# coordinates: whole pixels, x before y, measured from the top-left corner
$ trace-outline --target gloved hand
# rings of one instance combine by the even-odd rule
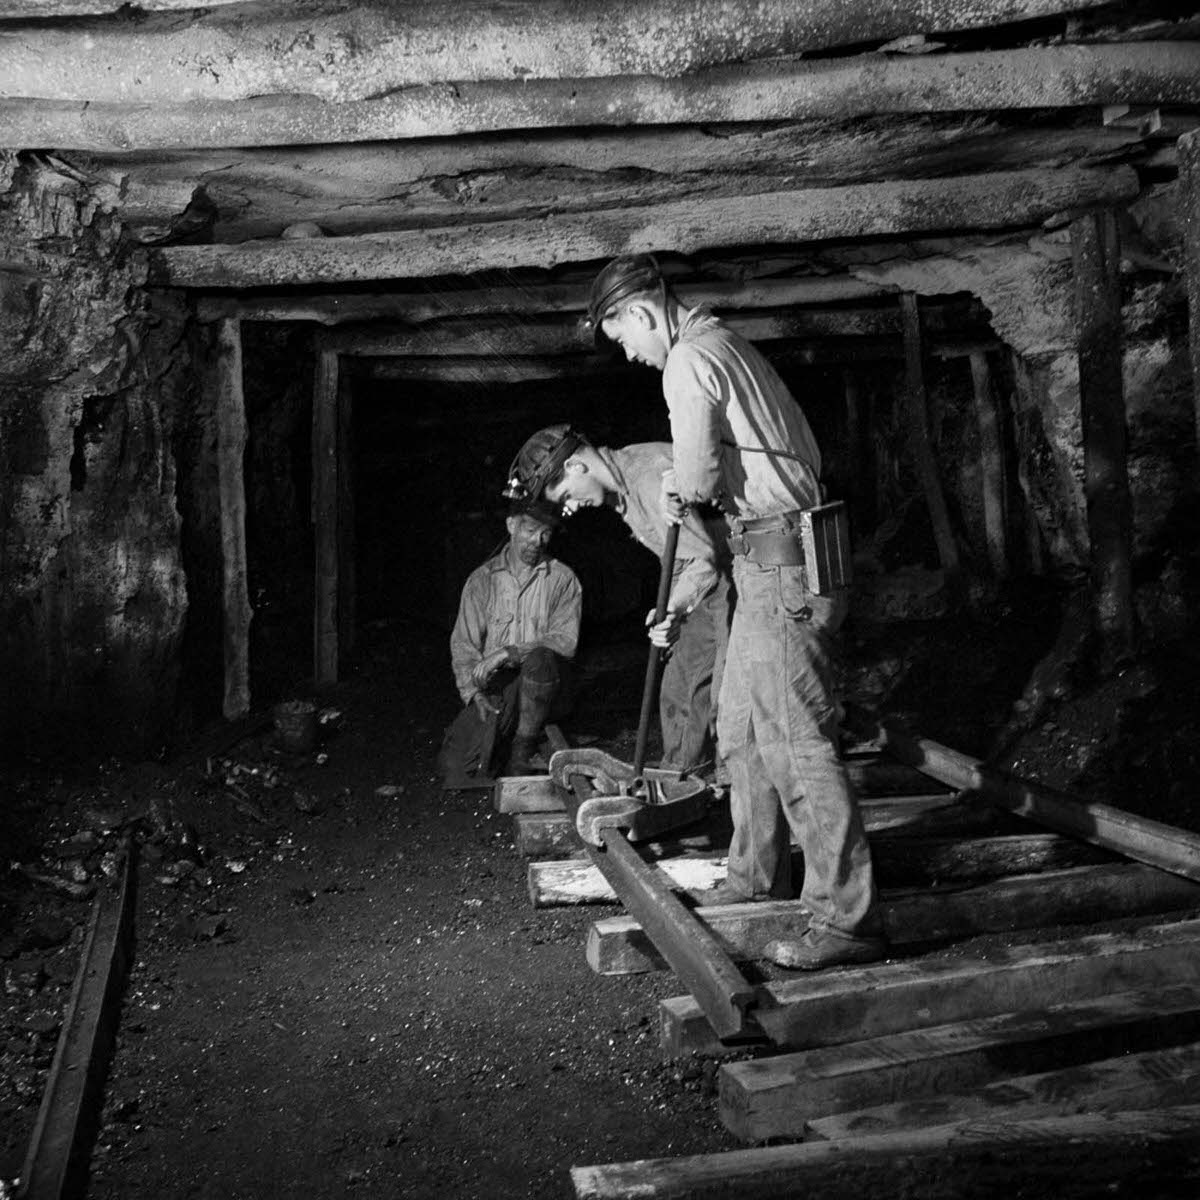
[[[660,515],[669,524],[681,524],[688,508],[679,495],[674,469],[670,468],[663,472],[659,495]]]
[[[687,616],[686,612],[670,610],[662,622],[655,624],[655,610],[651,609],[647,614],[645,623],[648,628],[649,641],[661,649],[670,650],[680,637],[682,626]]]
[[[499,713],[499,707],[491,702],[487,696],[481,691],[476,693],[471,699],[481,720],[486,722],[490,717]]]

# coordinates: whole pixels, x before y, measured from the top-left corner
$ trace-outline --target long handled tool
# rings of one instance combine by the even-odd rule
[[[602,846],[604,829],[621,830],[629,842],[646,840],[699,819],[706,812],[712,796],[703,782],[673,770],[644,768],[649,729],[662,655],[661,649],[651,643],[647,664],[633,765],[595,748],[569,748],[555,752],[548,767],[555,782],[569,791],[573,788],[572,776],[585,776],[598,794],[581,803],[576,814],[576,828],[586,844]],[[679,535],[679,525],[670,525],[660,561],[660,577],[653,623],[660,624],[666,617]]]

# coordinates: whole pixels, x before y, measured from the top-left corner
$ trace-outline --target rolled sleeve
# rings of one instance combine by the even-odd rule
[[[671,425],[675,477],[681,499],[687,504],[713,500],[721,489],[721,427],[723,406],[722,391],[716,370],[705,354],[696,347],[680,344],[672,352],[664,369],[663,388]]]
[[[478,689],[472,679],[472,673],[483,657],[487,627],[487,577],[476,572],[469,577],[461,595],[457,618],[450,637],[451,663],[457,689],[466,705]]]

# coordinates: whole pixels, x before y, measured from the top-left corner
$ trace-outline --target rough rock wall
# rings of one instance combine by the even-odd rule
[[[139,257],[123,255],[113,189],[73,173],[43,155],[5,155],[0,168],[0,605],[0,749],[14,754],[147,750],[162,733],[175,695],[177,649],[186,610],[169,433],[173,398],[182,364],[174,360],[184,315],[167,300],[151,308],[139,287],[145,272]]]
[[[1012,415],[1019,483],[1047,554],[1047,569],[1070,570],[1087,566],[1089,543],[1083,487],[1084,471],[1069,234],[1061,230],[1032,236],[1025,241],[964,248],[954,254],[860,268],[854,274],[926,295],[971,291],[989,308],[996,333],[1012,350]],[[1190,421],[1183,302],[1178,275],[1171,275],[1178,237],[1172,218],[1172,189],[1167,188],[1138,202],[1121,220],[1124,291],[1124,357],[1135,556],[1151,552],[1165,537],[1180,503],[1189,493],[1195,443],[1185,428]],[[969,386],[963,391],[963,403],[969,404]]]

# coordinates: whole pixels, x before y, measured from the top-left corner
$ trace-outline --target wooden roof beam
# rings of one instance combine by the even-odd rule
[[[348,5],[332,1],[324,5],[259,4],[197,11],[186,20],[165,12],[134,20],[112,17],[8,26],[0,35],[0,95],[97,102],[156,103],[245,100],[256,96],[303,94],[338,103],[363,100],[423,84],[650,75],[676,77],[721,63],[797,55],[849,44],[880,42],[902,35],[974,29],[1104,7],[1105,0],[890,0],[885,6],[874,0],[759,0],[749,7],[720,0],[586,0],[573,4],[520,0],[502,5],[462,5],[452,0],[424,4]]]
[[[346,355],[362,357],[421,356],[441,354],[495,356],[576,354],[593,349],[592,332],[577,319],[536,320],[507,315],[432,323],[414,328],[382,325],[342,329],[321,337],[322,345]],[[897,308],[880,309],[780,309],[751,314],[735,313],[725,316],[726,323],[752,341],[899,336],[903,330]],[[962,305],[923,305],[921,313],[925,329],[942,332],[966,325],[971,318]]]
[[[669,249],[686,254],[713,247],[908,235],[931,231],[999,229],[1032,225],[1061,213],[1126,202],[1138,194],[1138,179],[1131,167],[1106,170],[1037,170],[757,194],[731,198],[701,198],[651,206],[348,237],[163,248],[150,253],[151,282],[166,286],[207,289],[263,288],[451,275],[495,268],[542,267],[599,260],[621,253]]]
[[[711,69],[678,79],[651,75],[417,85],[374,98],[335,101],[317,94],[277,94],[272,90],[245,99],[179,98],[183,93],[148,99],[68,98],[40,87],[23,97],[15,84],[0,89],[0,143],[9,147],[46,147],[103,151],[320,144],[457,136],[505,130],[792,120],[837,120],[881,113],[924,113],[1113,105],[1185,105],[1200,102],[1200,45],[1192,41],[1072,45],[916,57],[872,55],[821,62],[772,62]],[[4,43],[0,37],[0,79],[6,69]]]
[[[549,284],[506,288],[468,288],[436,292],[327,294],[311,296],[200,297],[195,305],[198,319],[208,322],[230,317],[255,321],[308,321],[330,326],[377,320],[400,320],[414,323],[456,316],[496,313],[518,315],[581,312],[586,308],[588,287],[584,284]],[[746,282],[679,282],[674,288],[688,306],[707,301],[719,310],[782,307],[790,305],[847,302],[875,298],[895,292],[897,288],[840,276],[750,280]]]

